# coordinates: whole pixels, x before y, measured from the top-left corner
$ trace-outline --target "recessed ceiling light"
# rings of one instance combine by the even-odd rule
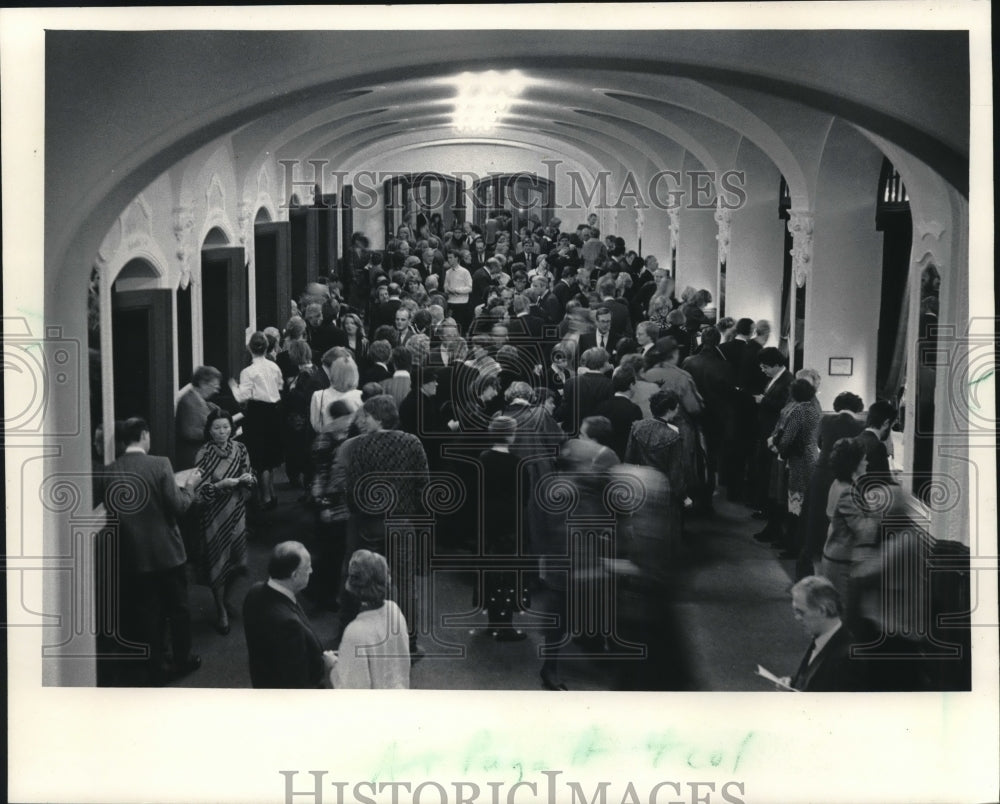
[[[453,125],[456,130],[463,133],[481,133],[493,131],[499,126],[513,103],[529,83],[523,74],[517,70],[502,72],[492,70],[482,73],[463,73],[455,79],[458,93],[454,102]]]

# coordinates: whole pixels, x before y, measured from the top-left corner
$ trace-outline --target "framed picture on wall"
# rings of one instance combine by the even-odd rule
[[[853,358],[847,357],[829,357],[828,376],[852,376],[853,372]]]

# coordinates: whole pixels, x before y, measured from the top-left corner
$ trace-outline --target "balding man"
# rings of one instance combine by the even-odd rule
[[[312,570],[311,556],[303,545],[295,541],[285,541],[273,547],[268,566],[269,580],[254,585],[247,594],[243,607],[243,614],[251,680],[253,688],[316,688],[322,685],[333,665],[332,660],[324,654],[320,641],[295,595],[307,587]]]
[[[860,691],[866,687],[863,660],[851,657],[851,648],[854,638],[841,621],[842,605],[838,591],[827,578],[820,576],[808,576],[792,586],[792,606],[794,615],[811,641],[795,675],[784,680],[797,690],[808,692]]]

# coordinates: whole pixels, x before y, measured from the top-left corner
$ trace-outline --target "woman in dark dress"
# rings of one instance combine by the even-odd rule
[[[300,479],[304,491],[301,502],[307,500],[312,474],[310,451],[315,433],[310,423],[310,403],[314,393],[326,387],[328,380],[321,369],[313,364],[310,346],[303,339],[288,344],[288,353],[291,360],[295,361],[298,371],[297,375],[287,382],[283,394],[283,430],[285,449],[286,472],[290,482],[298,486]]]

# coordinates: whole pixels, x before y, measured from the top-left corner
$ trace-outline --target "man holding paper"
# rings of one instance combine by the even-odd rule
[[[865,676],[863,659],[851,657],[851,645],[856,641],[841,621],[842,606],[839,593],[829,580],[821,576],[809,576],[799,581],[792,589],[792,606],[794,615],[812,640],[794,676],[776,679],[776,687],[807,692],[834,692],[861,691],[865,689]]]

